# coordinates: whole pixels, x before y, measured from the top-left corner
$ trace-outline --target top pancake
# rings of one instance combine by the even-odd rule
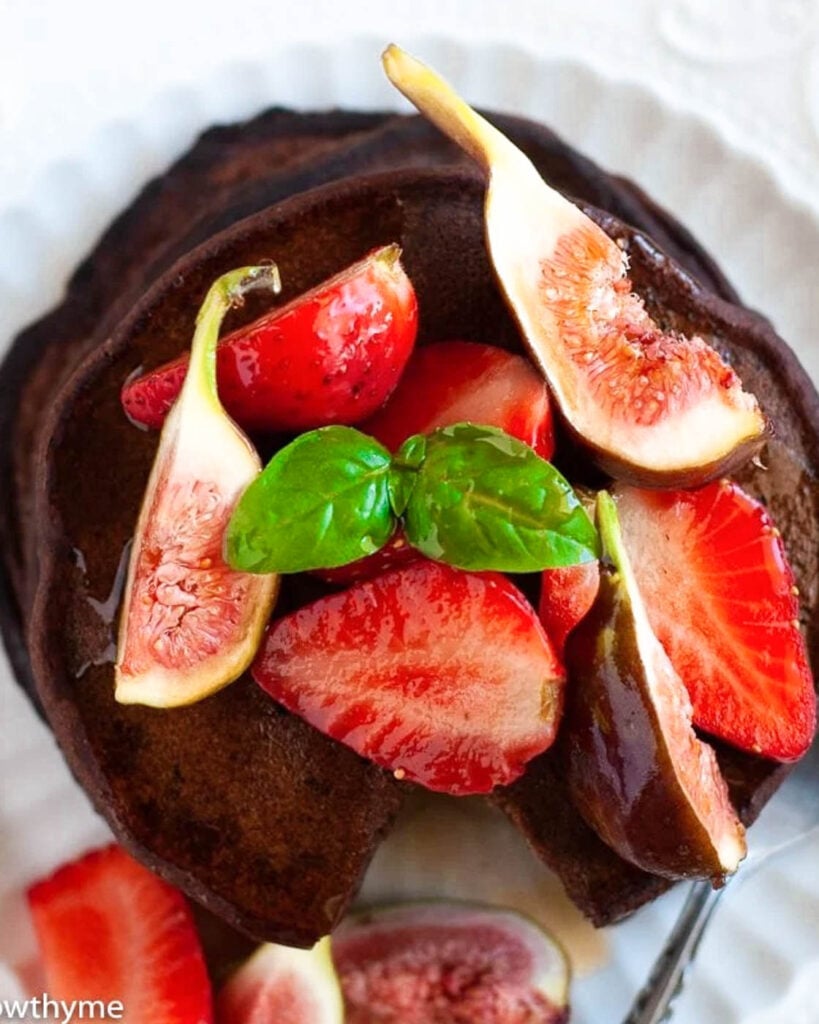
[[[164,711],[115,705],[110,659],[117,572],[135,520],[158,437],[132,428],[118,407],[120,385],[137,367],[150,368],[188,347],[195,311],[211,279],[234,266],[273,256],[281,266],[287,299],[384,243],[399,240],[421,304],[421,342],[456,336],[519,348],[518,334],[497,292],[482,241],[482,183],[473,170],[448,170],[461,156],[422,120],[378,115],[296,115],[272,112],[243,127],[211,132],[114,225],[72,283],[66,304],[26,334],[3,369],[2,391],[16,439],[1,468],[6,475],[15,456],[15,505],[4,513],[3,551],[7,575],[3,625],[21,677],[28,671],[18,618],[36,593],[28,639],[39,696],[74,772],[120,836],[147,863],[231,922],[259,937],[307,944],[334,925],[352,896],[373,850],[400,803],[402,789],[389,776],[275,707],[247,678],[192,708]],[[715,296],[734,297],[730,286],[689,235],[629,184],[610,178],[539,126],[497,117],[495,122],[532,154],[545,177],[564,190],[602,205],[641,228],[635,232],[607,214],[594,215],[629,250],[635,284],[663,325],[701,333],[730,358],[747,387],[758,394],[777,431],[763,459],[771,468],[749,467],[744,484],[768,501],[789,545],[811,629],[816,629],[819,414],[815,392],[768,322]],[[667,884],[625,865],[585,827],[567,800],[557,755],[549,752],[532,765],[522,781],[495,797],[562,877],[574,899],[598,923],[622,917]],[[748,820],[782,774],[766,762],[725,751],[725,769]],[[317,585],[288,580],[280,610],[320,593]],[[365,170],[431,166],[444,170],[394,171],[364,180],[338,180]],[[72,365],[91,353],[60,393],[46,422],[41,415]],[[264,209],[321,181],[340,182]],[[645,232],[650,232],[687,270],[668,259]],[[259,306],[249,302],[241,317],[253,317]],[[16,608],[7,584],[14,577]],[[237,217],[264,211],[236,225]]]

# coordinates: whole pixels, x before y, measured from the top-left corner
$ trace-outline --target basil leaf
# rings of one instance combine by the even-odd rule
[[[244,492],[233,513],[226,533],[226,555],[228,563],[237,570],[256,573],[290,573],[343,565],[377,551],[388,541],[396,525],[389,498],[390,453],[373,438],[346,426],[329,426],[302,435],[276,454],[259,477]]]
[[[390,471],[388,488],[391,506],[395,515],[399,517],[404,514],[416,477],[416,471],[403,466],[393,464]]]
[[[391,505],[395,514],[400,517],[405,513],[411,492],[414,486],[418,468],[422,463],[425,457],[426,447],[426,437],[422,434],[417,434],[407,439],[401,446],[393,460],[389,484]]]
[[[527,572],[591,561],[598,556],[599,543],[596,529],[568,483],[554,467],[538,456],[531,448],[497,428],[462,423],[437,430],[427,438],[425,459],[418,471],[405,513],[405,529],[409,542],[427,556],[464,569]]]

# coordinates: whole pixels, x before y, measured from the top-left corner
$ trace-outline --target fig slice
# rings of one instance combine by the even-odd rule
[[[343,992],[347,1024],[458,1024],[469,1020],[486,1024],[560,1024],[568,1020],[569,967],[565,955],[557,943],[530,920],[512,911],[469,903],[439,902],[399,905],[347,918],[333,935],[333,953]]]
[[[574,802],[591,827],[624,859],[647,871],[669,878],[710,877],[718,885],[726,874],[734,873],[745,853],[744,830],[734,810],[713,749],[697,737],[692,726],[692,707],[685,687],[652,630],[623,543],[615,501],[603,491],[597,499],[597,514],[604,554],[598,596],[590,612],[568,638],[565,657],[571,683],[564,736],[569,786]]]
[[[644,486],[695,487],[747,461],[763,443],[766,424],[755,397],[745,392],[737,375],[701,337],[662,331],[630,284],[625,253],[595,223],[543,180],[531,162],[511,141],[471,108],[438,75],[394,45],[382,57],[388,78],[417,108],[485,168],[489,176],[485,202],[485,225],[489,250],[498,279],[534,359],[546,377],[566,425],[606,473]]]
[[[114,694],[119,703],[169,707],[194,703],[235,680],[252,661],[277,593],[278,579],[275,575],[259,576],[235,572],[223,559],[223,533],[239,495],[261,470],[261,462],[251,443],[224,411],[216,392],[215,353],[221,322],[231,306],[240,304],[246,292],[260,288],[281,289],[276,266],[243,267],[223,275],[212,285],[197,316],[188,373],[179,396],[165,422],[135,531],[120,622]]]
[[[344,1017],[342,997],[332,960],[329,938],[325,938],[309,951],[272,944],[264,944],[232,975],[218,994],[216,1003],[217,1019],[221,1024],[342,1024]]]

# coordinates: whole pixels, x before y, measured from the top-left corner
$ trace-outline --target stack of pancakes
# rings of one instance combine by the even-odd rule
[[[340,112],[309,114],[272,110],[245,124],[211,130],[118,218],[70,282],[64,303],[17,338],[0,372],[1,616],[3,634],[19,681],[42,708],[76,777],[124,844],[144,862],[229,923],[255,937],[306,946],[333,928],[355,894],[373,851],[391,826],[407,787],[277,706],[247,677],[195,706],[167,711],[114,703],[113,648],[125,559],[159,436],[131,426],[122,412],[118,392],[129,375],[160,364],[189,346],[197,306],[213,278],[233,267],[273,257],[281,268],[286,301],[380,245],[398,240],[420,300],[420,343],[459,337],[521,350],[520,338],[498,292],[483,242],[482,179],[461,153],[420,117]],[[489,118],[530,155],[547,181],[575,200],[628,251],[635,285],[662,326],[702,335],[732,363],[747,389],[758,394],[773,431],[760,461],[746,468],[740,482],[767,503],[784,535],[799,584],[812,661],[817,664],[819,568],[819,400],[804,371],[765,318],[744,308],[724,275],[685,229],[630,182],[607,174],[539,124],[491,114]],[[596,924],[612,923],[659,893],[670,883],[622,862],[581,820],[567,795],[558,748],[536,759],[519,782],[491,797],[527,836],[537,854],[558,872],[572,898]],[[751,821],[788,769],[721,747],[719,757],[744,821]],[[325,592],[318,581],[295,576],[285,580],[278,611],[289,610]],[[225,325],[229,329],[259,314],[256,298]],[[585,469],[563,463],[570,477]],[[272,451],[281,438],[261,439]]]

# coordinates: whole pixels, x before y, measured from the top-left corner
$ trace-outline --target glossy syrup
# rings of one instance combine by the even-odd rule
[[[110,591],[104,599],[98,599],[89,595],[86,598],[86,605],[99,631],[97,651],[83,661],[75,672],[75,678],[79,679],[83,677],[89,668],[104,665],[115,664],[117,655],[116,621],[126,581],[131,550],[133,542],[130,538],[121,551]],[[87,565],[83,553],[75,548],[73,554],[77,567],[88,581]]]

